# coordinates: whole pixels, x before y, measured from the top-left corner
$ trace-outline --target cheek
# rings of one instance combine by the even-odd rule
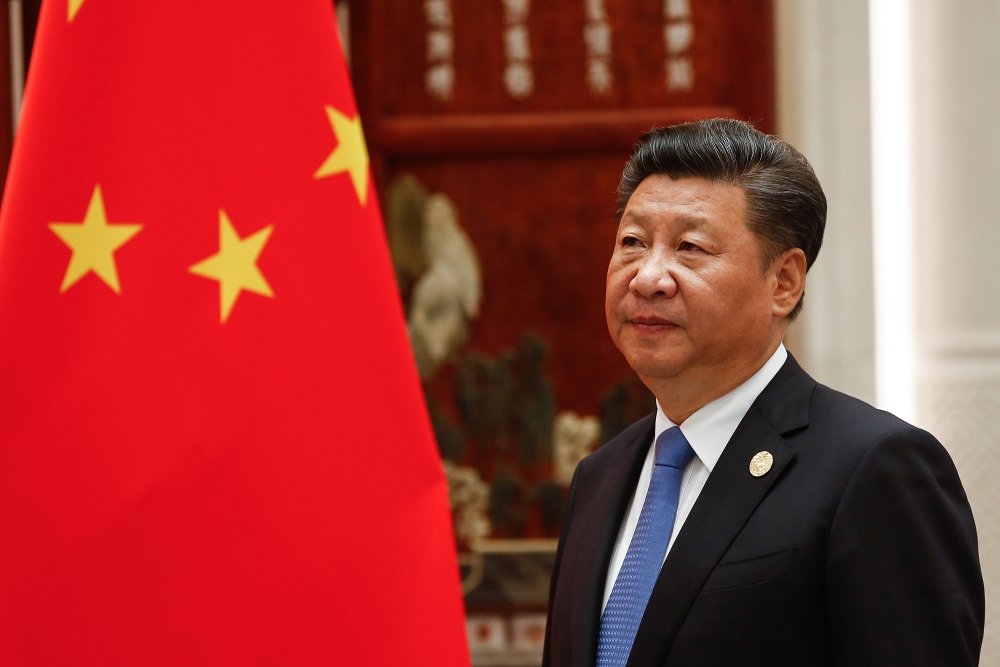
[[[622,318],[622,305],[628,293],[628,282],[625,278],[621,269],[612,264],[609,268],[606,280],[605,303],[605,315],[609,327],[614,334],[614,328]]]
[[[609,326],[616,318],[617,307],[620,301],[619,297],[615,295],[612,282],[609,279],[606,285],[605,304],[605,313]]]
[[[755,327],[761,323],[770,321],[771,313],[771,307],[766,298],[765,285],[761,284],[759,276],[748,276],[744,280],[733,283],[730,288],[724,291],[720,303],[724,310],[724,315],[733,321],[741,323],[749,329]]]
[[[623,267],[618,263],[613,260],[609,265],[606,277],[606,298],[609,303],[612,298],[619,298],[627,292],[628,288],[628,281]]]
[[[610,301],[619,290],[618,285],[621,281],[617,278],[619,273],[613,261],[608,267],[608,274],[604,281],[604,293],[606,302],[610,305]]]

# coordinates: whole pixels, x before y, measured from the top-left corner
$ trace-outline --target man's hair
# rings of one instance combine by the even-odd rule
[[[802,248],[809,270],[821,247],[827,211],[826,198],[811,166],[802,154],[781,139],[762,133],[746,122],[727,119],[713,119],[652,129],[640,139],[622,173],[617,196],[619,222],[632,193],[647,176],[664,173],[672,178],[696,177],[736,185],[745,191],[747,206],[747,226],[761,242],[764,271],[782,254],[790,248]],[[795,319],[802,307],[802,299],[790,313],[790,319]]]

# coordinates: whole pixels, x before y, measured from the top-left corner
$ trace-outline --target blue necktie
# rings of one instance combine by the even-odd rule
[[[660,435],[655,444],[655,465],[650,484],[635,531],[601,619],[598,641],[597,667],[624,666],[627,661],[636,633],[660,570],[673,527],[684,468],[695,454],[678,427],[672,427]]]

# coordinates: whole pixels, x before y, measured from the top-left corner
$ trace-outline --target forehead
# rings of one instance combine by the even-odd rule
[[[630,221],[635,222],[659,219],[666,216],[688,225],[696,226],[728,221],[745,222],[745,191],[738,186],[722,181],[715,181],[698,177],[685,177],[676,179],[664,174],[654,174],[644,179],[629,198],[622,216],[622,222]]]

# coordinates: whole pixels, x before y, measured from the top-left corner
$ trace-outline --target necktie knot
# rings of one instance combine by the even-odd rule
[[[684,469],[694,456],[693,450],[679,427],[675,426],[663,432],[656,441],[655,450],[655,464],[667,466],[680,469]]]

